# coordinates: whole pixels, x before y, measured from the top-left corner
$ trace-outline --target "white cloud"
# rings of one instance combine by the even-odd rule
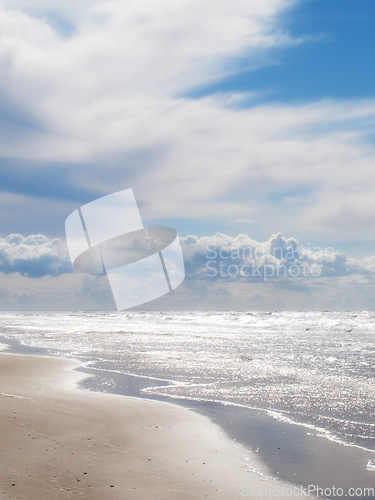
[[[333,248],[321,249],[317,247],[305,248],[294,238],[286,238],[279,234],[273,235],[267,242],[258,242],[247,235],[229,236],[222,234],[200,237],[192,235],[182,239],[187,278],[177,290],[142,307],[154,309],[242,309],[246,310],[295,309],[346,309],[372,309],[375,289],[375,255],[359,260],[348,257],[342,252]],[[0,240],[0,296],[2,309],[63,309],[115,309],[112,294],[106,277],[79,273],[71,273],[71,267],[62,241],[41,235],[22,236],[17,233]],[[234,269],[239,269],[248,264],[246,271],[259,269],[260,274],[245,276],[240,273],[233,273]],[[222,273],[212,277],[212,269],[219,269],[222,263]],[[321,270],[317,278],[311,271],[315,269]],[[296,273],[299,268],[305,272]]]
[[[0,272],[8,274],[11,273],[17,273],[31,277],[39,277],[47,274],[56,276],[55,275],[71,272],[71,266],[67,255],[62,248],[58,239],[50,239],[43,235],[32,235],[24,237],[20,234],[12,234],[4,238],[0,238]]]
[[[141,203],[144,216],[149,219],[180,217],[223,221],[226,225],[245,219],[253,221],[246,231],[266,235],[278,230],[306,237],[365,238],[374,239],[375,229],[375,199],[372,179],[375,151],[370,137],[374,132],[375,101],[340,102],[326,101],[311,104],[255,106],[241,110],[241,96],[218,96],[197,100],[177,97],[182,91],[225,75],[239,57],[250,65],[257,64],[265,49],[299,42],[281,30],[280,15],[295,2],[279,0],[236,0],[229,3],[223,0],[139,1],[54,2],[52,7],[46,2],[5,1],[0,8],[0,69],[3,84],[0,102],[5,108],[0,155],[13,158],[79,163],[69,173],[73,184],[98,192],[111,192],[123,187],[133,187]],[[55,26],[53,19],[68,19],[73,29],[65,36]]]
[[[244,234],[233,237],[218,233],[216,235],[199,237],[192,235],[182,238],[182,245],[185,261],[187,276],[191,279],[233,281],[253,281],[257,282],[287,280],[289,284],[295,278],[298,287],[298,282],[326,277],[336,277],[355,275],[375,276],[375,257],[371,256],[360,260],[348,257],[341,250],[327,247],[310,246],[306,248],[295,238],[286,238],[280,233],[273,235],[267,242],[258,242]]]
[[[358,259],[348,257],[341,250],[330,247],[321,248],[317,246],[305,248],[297,239],[284,237],[281,233],[274,234],[266,242],[259,242],[244,234],[234,237],[219,233],[215,235],[199,237],[195,235],[190,235],[181,239],[188,279],[224,279],[234,280],[253,279],[264,282],[264,278],[269,279],[299,277],[343,276],[352,274],[365,275],[375,275],[375,256]],[[0,238],[0,272],[9,274],[18,273],[35,279],[48,274],[54,276],[72,272],[72,268],[64,241],[55,238],[51,239],[42,234],[25,236],[18,234],[11,234],[4,238]],[[246,271],[240,272],[246,265]],[[215,275],[213,269],[218,271]],[[221,267],[222,273],[218,272]]]
[[[81,9],[75,9],[72,2],[67,2],[68,8],[60,3],[45,10],[43,3],[34,5],[31,9],[22,2],[6,2],[1,11],[0,25],[2,30],[1,59],[12,63],[11,76],[23,76],[22,88],[43,86],[48,92],[45,99],[62,92],[73,105],[86,97],[86,102],[107,97],[116,98],[147,93],[167,95],[212,79],[223,74],[223,62],[247,53],[250,59],[253,53],[266,47],[296,43],[278,27],[278,17],[292,2],[288,0],[235,0],[230,3],[223,0],[181,0],[177,3],[170,0],[161,0],[156,3],[149,0],[123,1],[81,3]],[[76,28],[70,38],[63,38],[48,23],[48,14],[55,11],[60,16],[68,13]],[[41,12],[40,17],[32,17],[21,11]],[[12,10],[17,7],[23,10]]]

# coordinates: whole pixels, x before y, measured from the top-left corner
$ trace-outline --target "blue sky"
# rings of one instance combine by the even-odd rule
[[[306,248],[309,244],[341,250],[354,260],[375,256],[375,204],[374,163],[375,101],[374,90],[375,4],[370,0],[232,0],[203,0],[116,2],[92,1],[46,1],[0,0],[0,190],[0,236],[44,234],[48,240],[56,237],[64,244],[64,220],[80,205],[117,190],[133,187],[144,222],[174,226],[182,236],[213,237],[218,231],[233,238],[242,233],[259,242],[267,242],[277,232],[296,239]],[[367,287],[355,287],[359,305],[361,293],[368,296]],[[12,260],[11,273],[18,271]],[[353,280],[353,266],[347,265]],[[41,276],[37,270],[30,275]],[[50,246],[45,251],[50,258]]]
[[[199,89],[194,89],[189,95],[197,97],[215,92],[259,92],[259,97],[255,102],[286,101],[302,101],[319,100],[323,98],[346,99],[373,97],[374,93],[375,69],[373,51],[375,44],[375,5],[370,0],[360,0],[356,2],[349,0],[305,0],[298,2],[280,20],[280,24],[291,33],[293,37],[305,39],[305,43],[272,52],[265,55],[266,65],[260,60],[258,69],[252,68],[252,60],[247,61],[246,55],[238,64],[237,72]]]

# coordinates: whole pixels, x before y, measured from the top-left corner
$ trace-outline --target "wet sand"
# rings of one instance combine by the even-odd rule
[[[321,434],[319,430],[275,419],[264,411],[224,404],[217,402],[176,399],[151,393],[146,388],[165,386],[165,382],[137,376],[124,374],[106,370],[100,371],[87,367],[79,370],[96,376],[83,381],[81,385],[87,389],[145,398],[151,398],[158,401],[173,402],[208,417],[212,421],[218,424],[233,439],[255,453],[263,465],[266,465],[268,475],[302,486],[308,491],[314,491],[315,488],[328,493],[321,497],[338,498],[344,496],[351,489],[356,489],[356,500],[375,500],[375,469],[367,470],[368,462],[375,463],[375,452],[357,447],[344,445],[329,439]],[[333,492],[339,488],[343,490],[344,495]]]
[[[256,457],[248,450],[229,439],[221,429],[207,418],[172,404],[121,396],[83,391],[76,387],[83,374],[72,370],[80,365],[77,361],[49,357],[0,353],[0,360],[0,481],[2,498],[23,499],[45,498],[50,500],[67,498],[108,499],[228,499],[250,497],[274,498],[272,491],[278,491],[277,498],[291,498],[285,492],[290,485],[252,472],[258,466]]]

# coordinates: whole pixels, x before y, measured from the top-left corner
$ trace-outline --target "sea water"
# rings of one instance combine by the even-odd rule
[[[146,377],[149,382],[142,392],[151,396],[160,395],[185,399],[222,402],[227,404],[264,410],[277,419],[307,427],[332,440],[375,451],[375,313],[365,312],[146,312],[90,312],[0,313],[0,322],[3,339],[13,339],[22,344],[45,349],[51,353],[81,359],[91,370],[108,373],[101,390],[107,391],[119,373]]]

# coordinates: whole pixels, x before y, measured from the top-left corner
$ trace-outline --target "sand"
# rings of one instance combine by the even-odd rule
[[[271,491],[281,492],[287,485],[250,471],[257,462],[249,451],[228,438],[224,432],[207,418],[173,404],[79,390],[76,385],[83,375],[72,370],[80,365],[77,361],[56,358],[0,353],[0,498],[49,500],[71,498],[94,499],[143,499],[148,500],[264,498],[291,498],[290,494],[266,494]]]

